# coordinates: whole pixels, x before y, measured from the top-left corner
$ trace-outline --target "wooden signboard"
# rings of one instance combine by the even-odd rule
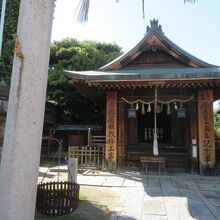
[[[215,152],[214,131],[213,110],[213,90],[205,89],[207,90],[199,90],[198,93],[198,117],[199,139],[199,153],[200,169],[200,173],[203,175],[213,174],[215,166]]]
[[[106,145],[105,154],[106,166],[107,170],[112,171],[116,171],[117,151],[117,92],[113,91],[108,91],[106,97]]]

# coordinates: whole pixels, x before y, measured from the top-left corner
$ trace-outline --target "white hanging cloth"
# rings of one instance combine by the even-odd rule
[[[154,110],[154,135],[153,148],[153,152],[154,156],[158,156],[159,155],[158,148],[157,132],[157,88],[155,88],[155,95]]]
[[[154,156],[158,156],[159,154],[158,149],[158,145],[157,134],[155,131],[154,135],[153,148],[153,152]]]

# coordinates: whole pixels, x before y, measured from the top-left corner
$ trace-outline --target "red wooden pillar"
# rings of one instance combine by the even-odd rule
[[[108,91],[106,95],[106,138],[105,157],[105,167],[107,171],[113,172],[117,170],[117,92],[115,91]]]
[[[124,163],[125,147],[125,102],[118,102],[118,131],[117,140],[118,140],[117,144],[118,152],[117,150],[118,158],[118,169],[122,169],[124,167]]]
[[[198,117],[199,139],[199,154],[200,170],[200,174],[203,175],[214,175],[215,173],[215,148],[214,133],[214,129],[213,108],[213,90],[209,89],[205,89],[201,90],[198,90]]]

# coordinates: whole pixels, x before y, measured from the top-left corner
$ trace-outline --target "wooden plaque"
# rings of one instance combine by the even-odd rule
[[[106,167],[109,171],[116,171],[117,151],[117,92],[113,91],[108,91],[106,97],[106,147],[105,151]]]
[[[214,135],[214,131],[213,110],[213,91],[208,89],[204,90],[199,90],[198,93],[198,118],[199,138],[199,152],[200,168],[203,169],[210,169],[214,168],[215,164],[215,150]],[[202,169],[201,171],[200,169],[201,173],[203,173]]]

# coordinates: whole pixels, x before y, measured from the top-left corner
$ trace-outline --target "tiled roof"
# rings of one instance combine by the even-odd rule
[[[161,68],[132,68],[115,70],[107,71],[83,71],[79,72],[75,71],[65,71],[70,78],[82,80],[101,80],[105,81],[132,80],[138,80],[161,79],[197,79],[211,79],[220,77],[220,67],[206,67],[202,68],[178,67],[165,67]]]

